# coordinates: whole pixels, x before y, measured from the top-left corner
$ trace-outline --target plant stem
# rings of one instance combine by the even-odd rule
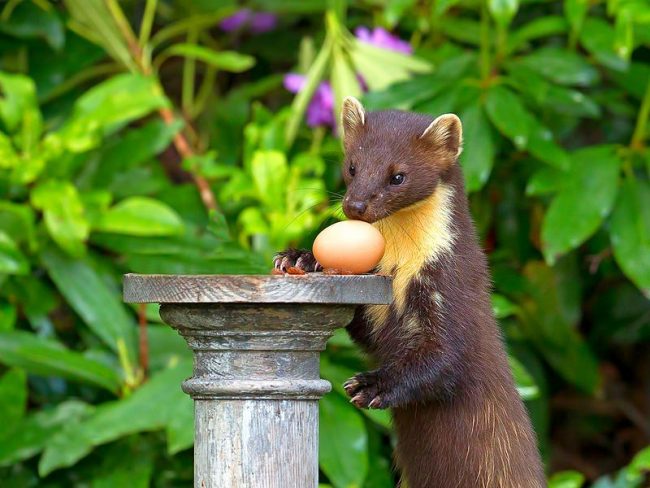
[[[491,73],[490,46],[490,30],[489,17],[485,0],[482,0],[481,5],[480,32],[480,65],[481,77],[484,83],[487,83]]]
[[[127,43],[132,56],[141,72],[146,75],[151,75],[151,70],[143,58],[143,51],[137,41],[129,24],[116,0],[104,0]],[[192,173],[193,180],[198,189],[201,200],[208,211],[218,210],[218,205],[208,181],[200,175]],[[179,132],[174,136],[173,143],[180,156],[184,159],[194,156],[195,152],[192,148],[188,140],[182,132]],[[171,125],[174,121],[174,115],[172,110],[168,108],[163,108],[158,110],[159,115],[166,124]]]
[[[207,66],[201,85],[195,98],[191,113],[189,114],[192,119],[196,118],[204,110],[205,106],[213,92],[213,89],[215,85],[216,73],[216,69],[210,66]]]
[[[135,60],[142,69],[142,51],[130,25],[124,14],[122,9],[117,1],[118,0],[104,0],[105,4],[109,10],[116,24],[123,36]]]
[[[211,189],[207,180],[200,175],[192,173],[193,180],[199,191],[200,197],[205,207],[209,210],[218,210],[218,206],[214,194]],[[173,142],[176,149],[180,156],[184,159],[194,157],[195,153],[185,136],[179,131],[174,137]],[[174,116],[172,110],[168,108],[159,109],[159,114],[164,122],[168,125],[174,124]]]
[[[635,127],[630,144],[630,147],[634,149],[642,149],[644,144],[647,128],[648,119],[650,115],[650,80],[646,86],[646,90],[639,110]]]
[[[506,56],[507,48],[508,27],[501,25],[497,25],[497,43],[495,56],[494,60],[495,66],[501,66]]]
[[[149,369],[149,348],[147,330],[146,303],[141,303],[138,307],[139,340],[139,360],[143,378],[147,378],[147,373]]]
[[[182,92],[181,103],[184,114],[188,117],[191,113],[194,100],[196,68],[196,62],[195,58],[189,57],[185,57],[182,75]],[[193,28],[188,31],[187,38],[187,44],[196,44],[198,37],[198,30]]]
[[[325,136],[326,132],[326,128],[322,126],[317,126],[319,127],[314,128],[312,135],[312,140],[311,145],[309,151],[311,154],[318,155],[322,146],[322,142]]]
[[[8,1],[4,7],[1,14],[0,15],[0,20],[4,21],[5,22],[9,20],[13,11],[22,0],[8,0]]]
[[[155,17],[157,4],[157,0],[146,0],[145,10],[144,11],[143,16],[140,27],[138,43],[142,50],[149,41],[151,32]]]

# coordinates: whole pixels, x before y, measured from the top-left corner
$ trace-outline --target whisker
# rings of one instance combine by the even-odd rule
[[[344,197],[344,194],[337,192],[331,191],[321,188],[301,187],[302,188],[297,188],[292,191],[306,191],[310,190],[319,191],[323,191],[329,195],[336,196],[342,198]]]
[[[323,202],[319,202],[306,208],[299,212],[284,228],[285,231],[293,222],[299,218],[305,213],[321,205],[323,205]]]

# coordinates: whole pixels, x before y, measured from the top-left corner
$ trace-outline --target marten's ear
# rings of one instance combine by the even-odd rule
[[[356,98],[349,96],[344,99],[341,112],[341,118],[344,131],[344,136],[348,138],[365,124],[365,110],[360,102]]]
[[[436,118],[425,130],[419,138],[428,141],[437,147],[447,150],[451,156],[455,157],[459,156],[462,151],[462,123],[458,116],[454,114],[445,114]]]

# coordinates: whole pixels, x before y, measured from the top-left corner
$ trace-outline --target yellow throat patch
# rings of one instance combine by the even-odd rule
[[[378,266],[378,272],[393,275],[393,302],[399,315],[404,311],[407,288],[412,279],[417,278],[425,263],[435,261],[452,248],[455,238],[451,228],[453,187],[441,183],[430,197],[378,221],[374,225],[382,233],[386,242],[385,253]],[[367,307],[367,315],[373,326],[373,330],[380,328],[387,320],[389,305],[372,305]]]

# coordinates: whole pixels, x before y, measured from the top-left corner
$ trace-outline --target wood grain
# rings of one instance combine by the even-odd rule
[[[124,301],[128,303],[311,303],[334,304],[388,304],[392,298],[392,282],[390,277],[375,275],[325,275],[321,273],[311,273],[303,275],[150,275],[128,274],[123,277]]]

